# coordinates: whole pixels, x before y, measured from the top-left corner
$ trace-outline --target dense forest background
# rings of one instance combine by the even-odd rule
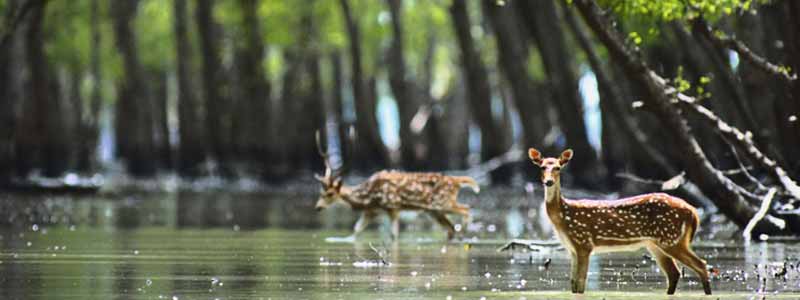
[[[145,178],[172,172],[189,179],[201,176],[254,177],[273,184],[308,175],[324,166],[315,146],[315,132],[319,130],[337,165],[359,175],[388,167],[412,171],[447,170],[486,173],[485,183],[510,184],[516,176],[533,179],[537,171],[524,160],[524,149],[534,146],[553,156],[568,146],[577,153],[567,172],[576,186],[606,191],[674,190],[696,205],[719,211],[741,227],[751,223],[755,232],[800,232],[797,203],[800,191],[794,180],[800,172],[800,125],[800,84],[794,71],[800,69],[800,3],[796,1],[690,0],[533,0],[299,0],[2,0],[0,6],[0,181],[9,184],[34,176],[61,177],[68,173],[89,175],[120,165],[132,176]]]

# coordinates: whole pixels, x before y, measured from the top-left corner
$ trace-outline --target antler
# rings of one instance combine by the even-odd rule
[[[323,151],[321,144],[320,133],[318,129],[315,133],[316,144],[317,150],[321,157],[323,158],[325,166],[326,167],[324,176],[320,177],[319,175],[314,175],[318,180],[324,182],[325,180],[330,178],[332,174],[332,170],[329,159],[330,155],[325,151]]]

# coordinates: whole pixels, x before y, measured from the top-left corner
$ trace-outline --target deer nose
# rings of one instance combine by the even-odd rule
[[[549,187],[553,186],[554,182],[553,180],[547,180],[543,183],[548,187]]]
[[[316,205],[315,207],[316,211],[321,211],[325,208],[319,205]]]

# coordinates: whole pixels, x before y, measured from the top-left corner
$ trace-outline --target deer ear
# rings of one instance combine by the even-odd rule
[[[563,151],[559,159],[559,161],[562,166],[566,164],[572,159],[573,155],[573,150],[569,149]]]
[[[333,182],[332,187],[338,192],[340,189],[342,185],[342,181],[341,178],[336,178]]]
[[[529,157],[535,165],[540,166],[542,162],[542,157],[540,152],[534,148],[529,148],[528,153]]]

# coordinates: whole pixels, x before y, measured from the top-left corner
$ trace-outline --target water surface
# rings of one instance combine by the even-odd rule
[[[464,227],[465,242],[446,243],[444,233],[425,216],[406,215],[400,241],[389,242],[383,226],[374,226],[354,242],[327,242],[326,238],[346,236],[356,215],[342,207],[319,215],[306,209],[309,201],[289,200],[293,196],[279,195],[274,198],[243,194],[174,193],[166,195],[134,195],[84,198],[3,196],[0,235],[0,296],[8,299],[574,299],[569,292],[569,261],[563,249],[550,247],[534,252],[496,252],[497,248],[508,239],[514,218],[507,213],[491,214],[478,212],[474,224]],[[792,242],[755,243],[745,247],[729,238],[696,242],[696,252],[720,272],[712,281],[715,297],[705,298],[691,271],[681,280],[676,298],[725,299],[800,298],[799,244]],[[665,282],[655,263],[641,252],[602,254],[593,258],[589,276],[588,294],[577,299],[664,299]],[[535,227],[536,221],[526,221],[521,228]],[[785,265],[786,275],[777,276]],[[498,211],[514,211],[511,206]],[[534,232],[523,231],[530,237]]]

